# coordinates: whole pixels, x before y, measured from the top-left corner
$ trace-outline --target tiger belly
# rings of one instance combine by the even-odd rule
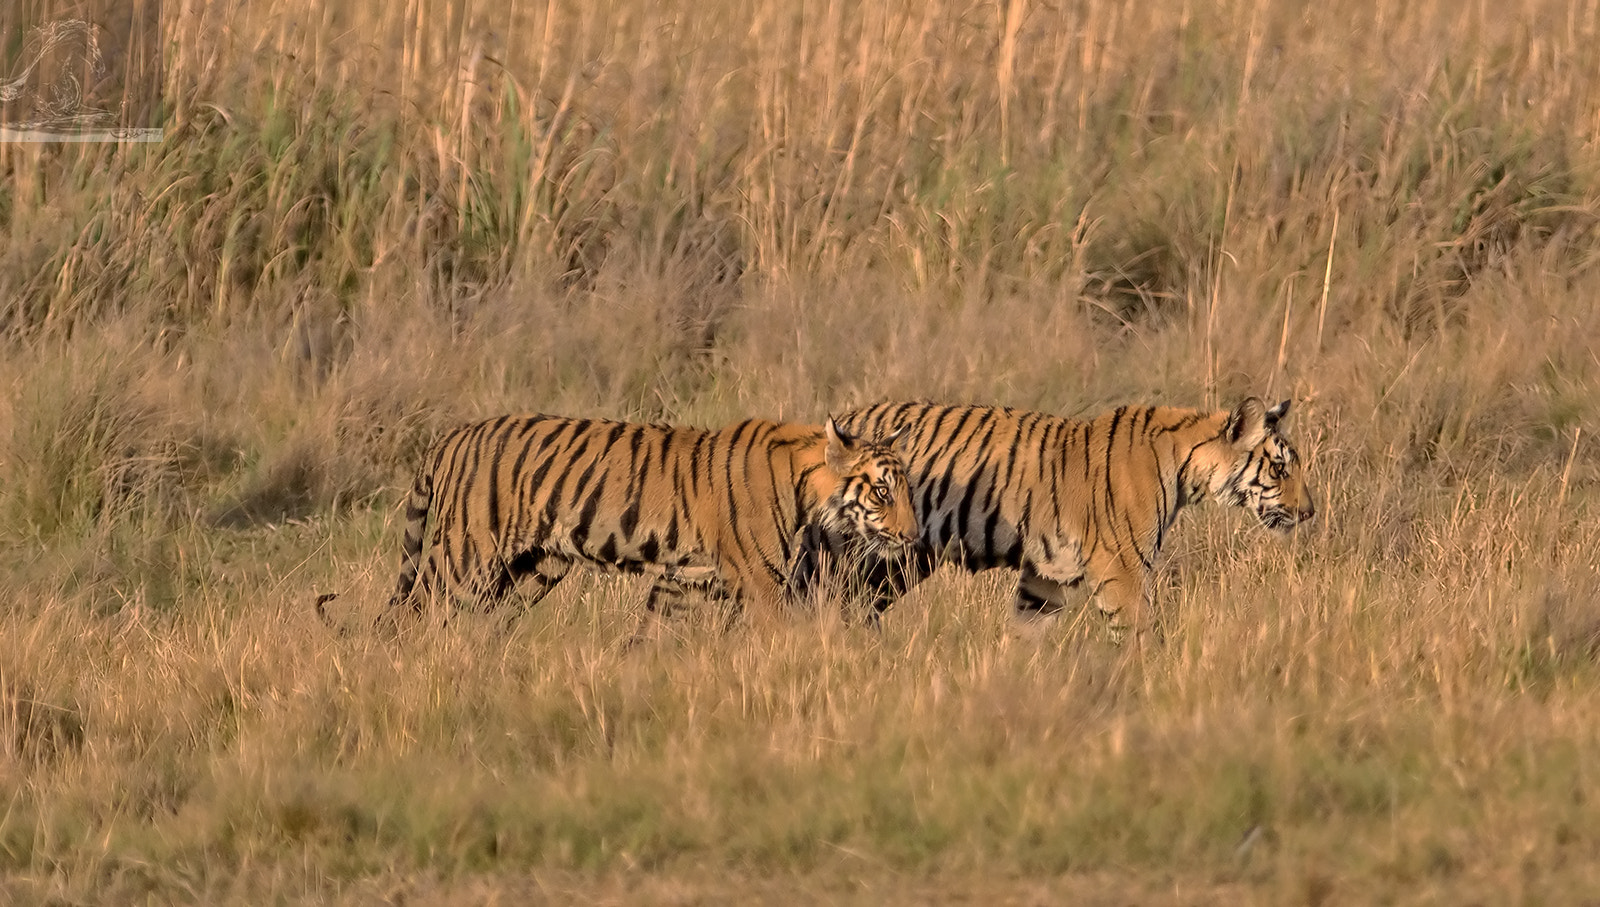
[[[718,572],[716,562],[702,550],[678,548],[664,550],[653,534],[628,542],[620,542],[616,536],[609,535],[596,539],[574,540],[571,535],[562,535],[553,540],[550,550],[600,572],[658,575],[670,574],[676,576],[714,578]]]
[[[1070,586],[1083,579],[1088,566],[1081,542],[1042,537],[1026,547],[1027,551],[1026,557],[1035,575],[1065,586]]]

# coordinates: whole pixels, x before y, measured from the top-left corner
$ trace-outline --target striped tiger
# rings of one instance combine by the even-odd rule
[[[1021,571],[1014,601],[1015,614],[1025,620],[1061,612],[1068,589],[1086,581],[1095,603],[1118,631],[1132,630],[1137,640],[1153,627],[1150,599],[1153,567],[1181,507],[1208,499],[1251,510],[1265,527],[1283,534],[1314,517],[1315,509],[1298,454],[1279,429],[1289,401],[1270,408],[1252,396],[1230,411],[1207,412],[1169,407],[1124,406],[1086,420],[988,406],[885,403],[837,417],[842,426],[857,433],[906,432],[898,447],[907,463],[921,536],[909,556],[872,558],[858,568],[879,612],[946,560],[972,571],[1007,566]],[[799,561],[815,559],[825,543],[800,552]]]
[[[892,553],[914,543],[917,536],[905,467],[893,449],[894,435],[876,443],[846,432],[830,419],[824,427],[749,420],[715,430],[535,415],[497,417],[455,430],[433,444],[414,480],[398,583],[380,623],[391,623],[406,612],[420,613],[427,597],[475,601],[491,609],[521,583],[529,589],[523,609],[542,599],[577,564],[600,570],[652,574],[658,579],[646,605],[649,613],[664,613],[690,589],[732,601],[734,614],[746,604],[778,605],[789,600],[788,568],[801,541],[829,547],[859,544],[874,552]],[[431,514],[434,524],[431,546],[423,558],[424,531]]]

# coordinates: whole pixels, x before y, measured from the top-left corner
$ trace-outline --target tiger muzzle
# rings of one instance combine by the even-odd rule
[[[1301,525],[1310,521],[1314,518],[1315,514],[1314,508],[1309,504],[1296,508],[1275,507],[1260,514],[1260,520],[1265,527],[1274,532],[1282,534],[1287,534]]]

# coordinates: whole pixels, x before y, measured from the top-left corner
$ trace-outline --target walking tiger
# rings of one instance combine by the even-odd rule
[[[1053,614],[1065,607],[1067,590],[1086,581],[1099,609],[1138,638],[1152,627],[1151,578],[1156,559],[1181,508],[1207,499],[1249,510],[1269,529],[1283,533],[1314,518],[1315,508],[1298,453],[1279,430],[1289,401],[1270,407],[1252,396],[1231,410],[1209,412],[1161,406],[1124,406],[1085,420],[991,406],[884,403],[837,417],[846,430],[869,435],[891,431],[904,433],[898,447],[907,465],[921,538],[907,556],[873,557],[859,568],[879,612],[946,560],[973,572],[1000,566],[1021,570],[1013,606],[1022,618]],[[824,540],[799,553],[802,566],[827,548]]]
[[[428,596],[472,600],[491,609],[521,584],[528,592],[524,608],[542,599],[577,564],[603,570],[651,574],[657,578],[646,605],[650,613],[666,613],[690,588],[731,600],[735,612],[752,602],[772,607],[794,598],[787,585],[794,554],[803,542],[826,548],[858,547],[887,556],[904,549],[918,537],[905,467],[893,448],[897,435],[870,442],[831,421],[821,427],[752,419],[714,430],[537,415],[507,415],[459,428],[434,443],[414,478],[398,582],[381,622],[420,612]],[[432,541],[424,556],[425,529],[432,518]],[[327,620],[323,605],[332,595],[319,598],[316,609]]]

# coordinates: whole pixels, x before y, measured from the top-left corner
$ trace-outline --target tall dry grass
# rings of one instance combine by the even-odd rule
[[[1263,3],[915,4],[346,2],[172,5],[166,12],[168,141],[153,147],[0,145],[0,614],[0,887],[17,900],[730,902],[999,900],[1170,903],[1564,902],[1591,893],[1596,879],[1597,526],[1595,215],[1600,208],[1597,4],[1329,3],[1310,10]],[[716,423],[752,413],[805,419],[887,397],[980,400],[1079,414],[1128,399],[1220,406],[1247,392],[1296,399],[1292,427],[1322,500],[1318,526],[1283,543],[1214,508],[1184,516],[1162,577],[1163,648],[1131,663],[1087,612],[1035,640],[1012,637],[1005,617],[1011,574],[937,575],[894,608],[882,632],[758,615],[727,637],[691,616],[658,646],[622,653],[645,590],[627,581],[573,578],[503,639],[469,619],[398,641],[329,635],[309,610],[313,593],[338,588],[349,621],[372,617],[393,580],[400,490],[427,440],[462,419],[515,409]]]

